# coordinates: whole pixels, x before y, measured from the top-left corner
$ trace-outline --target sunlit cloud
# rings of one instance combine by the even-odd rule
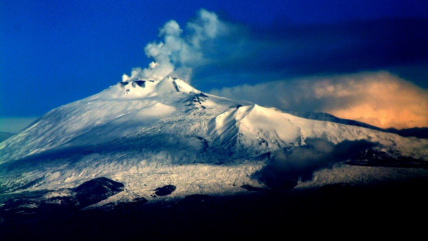
[[[393,127],[397,128],[428,127],[428,91],[417,86],[388,72],[380,71],[325,77],[316,77],[297,79],[290,81],[281,81],[269,82],[256,85],[246,85],[212,90],[211,93],[226,97],[252,101],[263,105],[276,107],[284,110],[306,112],[326,112],[341,118],[356,120],[383,128]]]

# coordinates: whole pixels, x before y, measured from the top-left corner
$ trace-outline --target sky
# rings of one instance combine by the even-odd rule
[[[276,107],[285,111],[326,112],[342,118],[358,120],[384,128],[428,127],[428,26],[428,5],[427,1],[391,0],[338,0],[242,1],[238,0],[194,1],[189,0],[139,1],[133,0],[111,1],[0,0],[0,131],[16,132],[52,109],[97,93],[120,81],[144,78],[158,79],[170,74],[182,78],[201,91],[231,98],[253,101],[261,105]]]

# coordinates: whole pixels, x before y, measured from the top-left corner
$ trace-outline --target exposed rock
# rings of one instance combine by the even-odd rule
[[[96,203],[118,193],[124,190],[124,184],[109,179],[104,177],[99,177],[83,183],[74,189],[76,193],[76,197],[80,204],[80,206],[88,206],[92,204]]]
[[[176,188],[176,187],[172,185],[165,185],[167,186],[160,187],[155,189],[155,194],[158,196],[165,196],[170,194],[177,189]]]
[[[136,85],[141,86],[139,87],[145,88],[145,82],[147,81],[141,80],[136,80],[138,81],[134,81],[132,84],[133,87],[136,87]]]

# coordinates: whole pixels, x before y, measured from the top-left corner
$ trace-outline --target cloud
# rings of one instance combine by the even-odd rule
[[[269,187],[273,189],[286,190],[290,189],[297,185],[299,181],[307,181],[312,180],[315,172],[322,169],[331,168],[336,163],[356,158],[363,152],[373,148],[379,145],[364,140],[350,141],[344,141],[336,145],[323,139],[313,138],[305,140],[306,145],[289,150],[280,149],[274,152],[272,157],[266,165],[259,171],[253,174],[252,178],[256,179],[264,183]]]
[[[255,85],[243,85],[211,90],[212,94],[231,98],[251,101],[263,105],[276,107],[283,110],[305,112],[326,112],[341,118],[356,120],[383,128],[393,127],[397,128],[428,127],[428,91],[417,86],[386,71],[377,71],[352,74],[318,77],[310,77],[284,81],[267,82]]]
[[[193,81],[206,88],[224,86],[232,86],[243,82],[252,84],[281,79],[317,75],[354,73],[364,71],[388,70],[411,77],[411,80],[426,86],[428,60],[428,47],[424,43],[428,41],[428,35],[425,30],[428,26],[428,19],[382,19],[350,22],[338,24],[301,25],[283,21],[277,21],[270,26],[256,27],[247,26],[238,28],[228,35],[236,41],[226,44],[221,41],[221,46],[222,55],[210,57],[218,60],[194,69]]]
[[[426,28],[428,27],[428,19],[405,18],[397,19],[376,19],[335,24],[304,25],[294,24],[288,21],[277,21],[271,26],[256,27],[223,20],[216,13],[201,9],[182,29],[176,21],[170,19],[159,31],[160,41],[150,42],[144,49],[147,57],[153,60],[146,68],[134,68],[130,75],[124,74],[123,81],[138,79],[161,79],[168,75],[184,79],[200,90],[227,97],[249,100],[263,105],[274,106],[284,110],[326,112],[342,118],[357,120],[383,128],[407,128],[428,126],[427,91],[414,85],[410,81],[425,83],[428,76],[428,53]],[[403,73],[407,78],[403,79],[391,73]],[[306,76],[326,76],[324,77],[304,77]]]
[[[162,42],[154,42],[147,44],[144,50],[148,58],[154,59],[147,68],[143,69],[139,67],[133,69],[130,76],[124,74],[122,78],[124,81],[138,79],[153,79],[158,80],[163,78],[168,75],[173,75],[185,80],[189,81],[192,73],[192,68],[205,64],[210,61],[204,55],[212,45],[213,40],[227,34],[232,25],[221,22],[217,15],[202,8],[195,18],[187,23],[185,31],[181,29],[178,23],[174,20],[167,22],[159,31],[159,36],[164,38]]]
[[[418,18],[397,18],[365,20],[334,24],[295,24],[280,19],[268,26],[250,26],[221,19],[216,13],[201,9],[188,21],[183,30],[175,20],[168,21],[159,31],[160,40],[147,44],[144,50],[146,54],[153,62],[146,68],[134,68],[130,75],[123,75],[124,80],[141,78],[146,79],[160,79],[169,74],[192,82],[195,87],[205,90],[222,86],[234,86],[244,82],[253,84],[280,79],[310,75],[352,73],[363,71],[384,69],[405,74],[423,83],[428,75],[425,70],[428,65],[428,48],[426,44],[428,37],[425,30],[428,26],[428,19]]]

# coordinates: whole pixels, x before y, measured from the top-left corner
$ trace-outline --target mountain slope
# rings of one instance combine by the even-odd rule
[[[428,161],[428,140],[402,137],[398,135],[362,127],[302,118],[271,108],[267,108],[248,102],[241,102],[206,94],[193,88],[182,80],[168,77],[160,81],[143,80],[119,83],[95,95],[57,108],[49,112],[28,128],[0,144],[0,192],[13,192],[25,190],[60,190],[64,188],[73,188],[88,180],[99,177],[106,177],[125,184],[125,191],[115,196],[116,199],[132,199],[139,196],[149,198],[158,186],[173,184],[178,187],[172,195],[179,196],[191,193],[226,193],[243,191],[240,186],[246,184],[257,186],[264,185],[251,177],[255,172],[261,169],[275,150],[290,150],[306,145],[306,139],[317,138],[336,144],[346,140],[364,140],[379,143],[377,150],[392,158],[404,157]],[[349,175],[342,178],[359,179],[359,169],[347,166],[332,171],[333,175],[346,171]]]
[[[383,131],[385,131],[384,130],[378,127],[374,126],[361,122],[353,120],[339,118],[330,114],[326,113],[312,112],[304,112],[288,111],[288,113],[301,117],[308,119],[317,120],[327,121],[332,122],[348,125],[358,126],[376,130]]]

